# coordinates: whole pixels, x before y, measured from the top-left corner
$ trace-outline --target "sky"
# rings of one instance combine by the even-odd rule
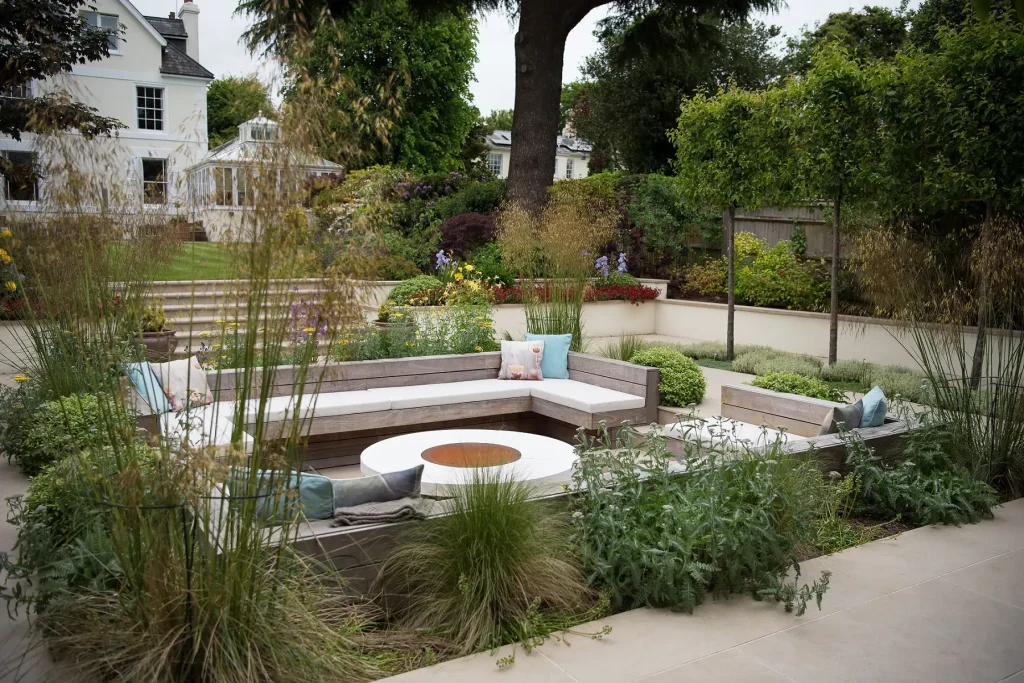
[[[219,77],[257,73],[266,80],[272,80],[276,71],[270,62],[251,56],[239,40],[249,23],[245,19],[233,15],[235,4],[234,0],[198,0],[196,4],[200,7],[200,62]],[[485,114],[494,109],[512,109],[514,104],[514,27],[505,15],[494,14],[485,17],[479,22],[478,62],[475,69],[476,81],[471,87],[475,105]],[[856,4],[846,0],[788,0],[788,5],[776,13],[754,15],[757,19],[780,26],[784,35],[797,35],[804,26],[812,27],[834,12],[840,12],[870,4],[897,8],[901,0],[865,0]],[[577,80],[586,57],[595,52],[598,44],[592,34],[598,22],[608,14],[608,7],[595,9],[570,33],[566,44],[563,83]],[[180,0],[133,0],[136,7],[145,15],[164,16],[180,7]]]

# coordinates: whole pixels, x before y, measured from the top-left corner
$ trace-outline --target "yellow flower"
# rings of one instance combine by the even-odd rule
[[[218,324],[221,325],[225,323],[225,320],[221,319],[219,319],[215,321],[217,325]]]
[[[0,233],[0,238],[8,238],[12,237],[13,233],[10,229],[3,229]]]
[[[315,328],[311,327],[307,327],[302,330],[307,333],[311,333],[315,332]]]
[[[22,374],[18,374],[13,376],[13,380],[19,382],[24,382],[29,380],[30,378],[26,375]]]
[[[11,292],[13,292],[17,291],[17,284],[13,281],[7,281],[5,284],[7,290]]]
[[[0,248],[0,262],[6,264],[10,263],[12,259],[8,253],[4,249]]]
[[[403,317],[403,314],[399,312],[395,312],[394,314],[393,312],[393,317]]]
[[[457,272],[454,277],[456,281],[457,280],[459,281],[463,280],[463,276],[461,272]]]
[[[479,345],[478,345],[474,347],[474,349],[475,351],[480,352],[482,351],[482,347]]]
[[[467,264],[465,267],[467,271],[473,271],[475,267],[470,264]]]

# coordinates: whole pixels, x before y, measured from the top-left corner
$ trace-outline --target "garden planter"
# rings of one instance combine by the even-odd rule
[[[164,330],[157,332],[144,332],[138,339],[146,348],[146,356],[148,361],[153,362],[163,362],[168,361],[176,348],[178,341],[174,330]]]

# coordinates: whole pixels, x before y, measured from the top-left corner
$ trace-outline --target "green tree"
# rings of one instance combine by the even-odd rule
[[[559,131],[561,132],[569,122],[572,116],[574,105],[586,84],[581,81],[575,81],[569,83],[563,84],[560,100],[559,111]]]
[[[677,128],[668,134],[677,150],[676,168],[683,193],[693,205],[714,207],[724,212],[725,241],[728,259],[728,297],[727,358],[734,358],[735,329],[735,213],[738,208],[750,208],[788,202],[795,194],[792,147],[793,135],[788,126],[794,108],[790,102],[791,92],[786,88],[751,93],[731,86],[711,98],[702,93],[683,100]]]
[[[212,81],[207,91],[207,127],[210,147],[216,147],[236,137],[238,126],[260,114],[273,118],[274,109],[265,85],[254,75],[243,77],[228,77]]]
[[[732,82],[744,89],[764,88],[776,76],[778,59],[771,50],[779,29],[756,22],[721,23],[710,19],[695,36],[689,23],[669,15],[658,27],[659,39],[637,36],[635,32],[649,30],[641,23],[606,22],[599,34],[600,46],[598,53],[587,60],[583,71],[588,80],[577,95],[573,123],[578,135],[595,146],[596,152],[606,153],[610,165],[641,173],[666,172],[676,153],[666,133],[675,126],[681,100],[702,89],[716,91]],[[659,44],[658,50],[636,50],[631,46],[639,40]]]
[[[805,198],[828,199],[832,209],[832,244],[829,364],[837,361],[842,203],[871,198],[873,168],[877,153],[878,112],[871,67],[856,60],[838,43],[826,43],[813,55],[811,68],[801,79],[790,81],[789,88],[795,93],[788,99],[794,106],[792,122],[782,125],[795,133],[799,194]]]
[[[805,28],[800,37],[787,39],[787,53],[783,61],[784,70],[788,73],[804,74],[810,69],[814,53],[824,44],[833,43],[843,47],[854,58],[862,60],[891,60],[907,40],[908,13],[902,8],[896,11],[877,6],[866,6],[860,11],[849,11],[830,14],[827,20],[811,30]]]
[[[382,0],[377,3],[360,3],[343,19],[325,20],[316,28],[310,49],[296,49],[293,63],[314,81],[321,80],[340,85],[325,105],[324,124],[333,139],[356,138],[357,159],[350,159],[349,146],[326,146],[325,155],[340,162],[363,165],[391,164],[418,171],[438,171],[462,168],[462,146],[480,114],[471,104],[469,87],[476,58],[476,22],[466,10],[456,10],[422,20],[404,0]],[[286,92],[286,98],[306,95],[292,90]],[[361,115],[351,116],[356,109]]]
[[[511,130],[513,126],[514,111],[511,109],[502,109],[498,110],[492,110],[483,120],[483,126],[488,131],[488,135],[496,130]]]
[[[92,7],[84,0],[6,0],[2,5],[4,21],[0,23],[0,133],[20,141],[22,132],[44,133],[74,129],[85,136],[108,135],[125,125],[113,118],[101,116],[96,109],[74,100],[65,92],[52,92],[36,97],[26,97],[23,90],[31,81],[45,79],[71,71],[73,66],[97,60],[109,55],[110,47],[120,39],[124,27],[94,27],[79,13]]]
[[[776,0],[613,0],[423,0],[409,0],[414,11],[436,13],[502,10],[516,18],[518,27],[515,43],[516,69],[516,94],[508,193],[512,198],[530,207],[540,206],[546,199],[548,186],[552,185],[556,151],[553,143],[558,127],[565,43],[569,33],[593,9],[614,3],[617,14],[630,21],[644,18],[649,28],[671,13],[695,26],[711,15],[730,21],[740,20],[751,10],[776,9],[780,3]],[[362,11],[368,5],[380,7],[390,0],[241,0],[238,11],[252,18],[253,24],[245,36],[250,46],[287,53],[329,16],[342,17]],[[649,49],[657,49],[659,45],[648,43]]]

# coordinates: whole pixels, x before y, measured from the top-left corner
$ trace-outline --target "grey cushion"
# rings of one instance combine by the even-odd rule
[[[822,423],[818,432],[819,436],[838,433],[860,427],[864,412],[863,402],[859,399],[856,403],[844,406],[838,406],[829,411]]]
[[[383,502],[419,496],[424,465],[419,465],[410,469],[353,479],[333,480],[334,508],[346,508],[373,502]]]

